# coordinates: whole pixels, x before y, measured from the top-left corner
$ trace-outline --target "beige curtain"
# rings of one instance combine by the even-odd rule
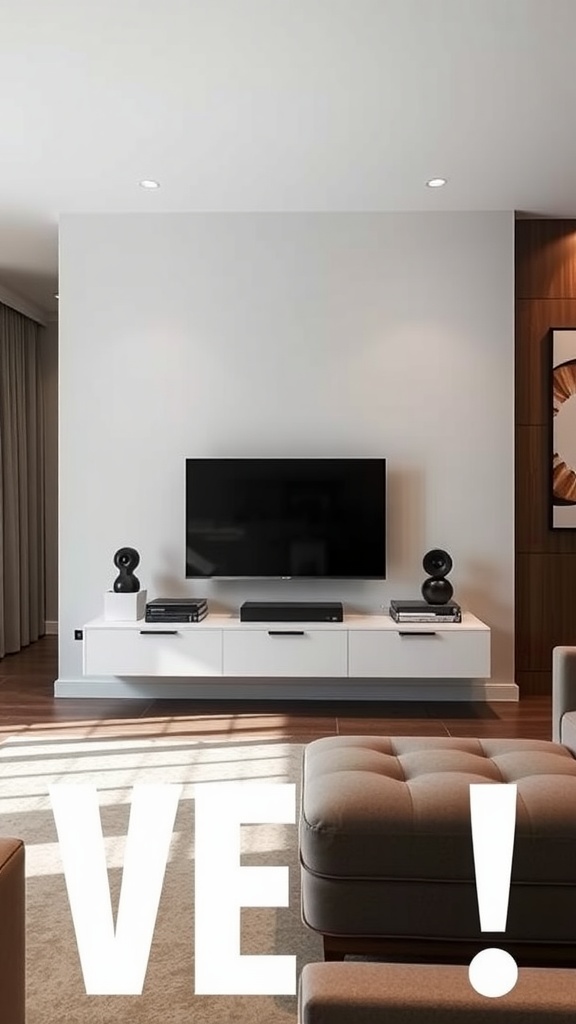
[[[39,362],[40,326],[29,318],[0,303],[0,657],[17,651],[43,635],[45,630],[44,533],[44,478],[42,389]]]

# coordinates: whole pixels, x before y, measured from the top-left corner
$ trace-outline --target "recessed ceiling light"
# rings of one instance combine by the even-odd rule
[[[427,186],[431,188],[438,188],[443,186],[447,183],[447,179],[439,177],[437,178],[432,178],[426,182]]]
[[[139,182],[140,187],[144,189],[151,190],[156,189],[160,187],[159,182],[152,180],[148,179],[144,179]]]

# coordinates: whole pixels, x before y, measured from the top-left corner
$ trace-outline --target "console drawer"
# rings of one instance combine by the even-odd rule
[[[167,624],[160,627],[143,623],[139,628],[86,628],[84,642],[84,673],[90,675],[142,676],[207,676],[220,675],[222,671],[222,631],[218,629],[177,629]]]
[[[351,630],[349,637],[349,673],[350,677],[413,678],[440,677],[453,678],[484,678],[490,676],[490,629],[446,630],[427,623],[416,626],[411,624],[397,629],[383,631],[371,630]]]
[[[225,676],[345,677],[347,673],[347,630],[316,630],[296,625],[273,624],[263,629],[231,630],[223,634],[223,670]]]

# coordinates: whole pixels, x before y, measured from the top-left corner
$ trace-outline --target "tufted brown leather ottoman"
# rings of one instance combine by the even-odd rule
[[[393,953],[405,960],[424,958],[455,963],[468,962],[480,948],[496,945],[509,950],[521,964],[576,964],[576,758],[561,744],[538,740],[352,736],[323,738],[308,745],[304,756],[300,833],[303,920],[323,935],[325,959],[341,959],[346,952]],[[489,782],[518,784],[516,831],[506,934],[481,932],[476,891],[470,819],[469,785]]]
[[[471,988],[465,967],[404,964],[331,963],[327,964],[308,964],[302,971],[299,990],[299,1024],[487,1024],[557,1024],[573,1022],[576,1004],[576,972],[569,970],[521,968],[515,988],[504,997],[492,999],[480,996]]]

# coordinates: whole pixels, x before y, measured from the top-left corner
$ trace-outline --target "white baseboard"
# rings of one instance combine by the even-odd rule
[[[351,682],[312,680],[263,680],[247,679],[195,682],[167,678],[163,680],[134,677],[134,678],[104,678],[56,679],[53,693],[57,697],[149,699],[201,699],[320,700],[447,701],[519,701],[519,686],[512,682],[496,682],[480,680],[427,681],[413,680],[366,680]]]
[[[45,623],[45,635],[58,635],[58,621],[50,620],[49,622],[48,619]]]

